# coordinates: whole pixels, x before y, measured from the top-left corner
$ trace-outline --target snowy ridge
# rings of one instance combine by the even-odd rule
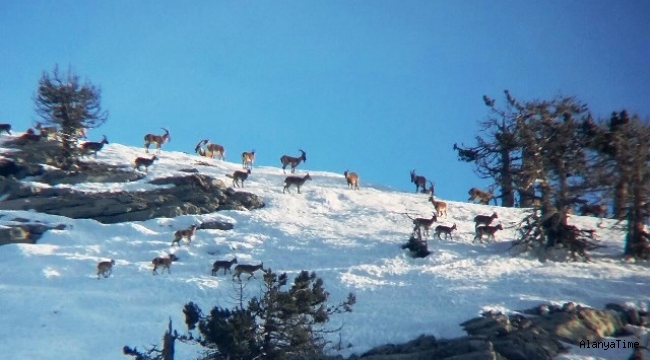
[[[314,271],[323,278],[333,304],[346,298],[348,292],[356,293],[357,303],[350,314],[333,318],[333,327],[343,322],[342,343],[353,345],[341,354],[360,353],[380,344],[405,342],[425,333],[445,338],[465,335],[458,324],[490,308],[512,312],[545,302],[562,303],[569,300],[601,309],[607,302],[628,302],[645,309],[650,301],[650,274],[647,264],[633,265],[620,260],[625,235],[619,228],[609,229],[616,221],[604,220],[605,228],[597,228],[598,219],[574,216],[570,221],[582,228],[595,228],[602,244],[608,247],[593,251],[593,263],[542,263],[530,257],[511,257],[507,252],[516,230],[512,227],[523,215],[525,210],[476,205],[449,201],[449,217],[439,219],[440,224],[458,224],[452,240],[430,240],[431,256],[413,260],[398,247],[408,239],[413,226],[403,213],[428,218],[434,210],[426,195],[400,192],[364,182],[360,173],[360,191],[348,190],[342,171],[338,174],[309,169],[308,164],[300,164],[296,176],[309,172],[313,179],[302,186],[301,193],[281,194],[285,175],[279,167],[254,167],[244,190],[263,196],[267,207],[249,212],[225,211],[212,214],[106,225],[90,220],[77,220],[25,211],[0,211],[0,226],[16,216],[51,224],[68,223],[70,229],[48,231],[36,245],[18,244],[0,246],[0,322],[0,353],[7,359],[61,359],[63,351],[66,359],[120,359],[123,345],[145,347],[159,343],[170,316],[179,332],[185,332],[182,306],[192,300],[207,311],[214,305],[231,306],[232,276],[210,276],[212,262],[237,257],[240,263],[256,264],[263,260],[265,267],[292,275],[302,270]],[[195,167],[202,173],[230,182],[225,175],[241,168],[241,164],[202,158],[184,153],[163,151],[144,179],[129,183],[81,184],[74,187],[84,191],[151,190],[148,180],[180,173],[179,169]],[[208,219],[234,223],[233,231],[198,230],[190,246],[170,247],[174,231]],[[473,244],[474,231],[473,216],[497,211],[504,230],[497,233],[495,243]],[[131,168],[134,157],[143,156],[143,149],[109,143],[94,160]],[[181,259],[171,266],[171,274],[152,275],[151,259],[172,251]],[[96,280],[97,261],[116,259],[112,276]],[[592,350],[575,351],[584,355],[597,355],[604,359],[618,359],[630,352]],[[192,359],[200,349],[178,343],[177,359]],[[260,274],[247,289],[249,296],[257,296]],[[580,359],[579,355],[564,355],[563,359]],[[199,160],[212,166],[197,165]],[[32,186],[47,186],[33,181]]]

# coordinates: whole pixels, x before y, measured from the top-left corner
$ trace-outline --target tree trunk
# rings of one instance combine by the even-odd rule
[[[501,195],[502,207],[514,207],[514,204],[513,177],[511,170],[511,165],[510,152],[506,150],[502,150],[501,153],[502,164],[501,173],[501,183],[500,185],[502,193]]]
[[[172,321],[170,318],[168,326],[168,329],[164,336],[163,341],[162,360],[174,360],[175,349],[174,349],[176,337],[173,335],[172,326]]]
[[[613,208],[614,218],[618,219],[622,219],[626,217],[626,205],[628,194],[628,182],[625,176],[621,175],[615,185],[614,194]]]
[[[634,156],[634,175],[631,183],[633,194],[632,205],[628,215],[628,234],[626,240],[624,254],[630,256],[637,257],[641,257],[640,250],[646,240],[644,228],[645,226],[646,214],[644,210],[644,178],[642,172],[643,165],[645,162],[645,157],[640,146],[637,145]]]

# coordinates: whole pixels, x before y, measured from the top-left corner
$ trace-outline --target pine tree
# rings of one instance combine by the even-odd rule
[[[76,146],[79,130],[98,127],[108,119],[108,113],[101,108],[101,92],[99,88],[87,81],[82,83],[79,77],[70,70],[65,74],[61,74],[56,65],[51,74],[44,71],[39,81],[38,92],[34,99],[37,114],[46,124],[59,126],[61,141],[61,156],[59,160],[62,167],[68,168],[74,163],[73,159],[77,155]]]

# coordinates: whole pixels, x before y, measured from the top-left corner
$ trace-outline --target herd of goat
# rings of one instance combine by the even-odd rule
[[[413,223],[413,236],[417,235],[426,237],[430,236],[430,230],[440,217],[447,217],[448,203],[434,199],[435,184],[413,170],[410,172],[411,182],[416,185],[415,192],[429,194],[429,202],[433,205],[434,211],[431,218],[410,218]],[[214,262],[211,275],[216,276],[220,269],[227,271],[239,279],[242,273],[250,274],[249,279],[259,270],[264,270],[262,262],[258,265],[238,264],[236,257],[231,260],[221,260]],[[493,221],[498,218],[497,212],[490,215],[478,215],[474,218],[475,228],[475,241],[483,242],[483,238],[494,240],[496,231],[504,229],[501,224],[492,225]],[[243,170],[237,170],[226,176],[232,179],[232,187],[244,187],[244,181],[250,176],[255,157],[255,150],[242,153],[241,158]],[[38,141],[42,139],[57,139],[59,135],[56,127],[46,127],[38,122],[34,129],[30,128],[18,138],[25,141]],[[220,144],[211,143],[207,138],[198,142],[194,151],[200,156],[225,160],[226,149]],[[168,129],[163,128],[164,135],[148,134],[144,136],[144,151],[149,154],[149,146],[155,145],[158,154],[164,144],[172,140]],[[283,155],[280,160],[284,174],[289,166],[292,175],[299,165],[307,160],[305,151],[299,149],[300,156]],[[96,155],[108,141],[104,135],[100,142],[84,141],[79,145],[79,156]],[[486,205],[492,200],[496,201],[492,190],[486,191],[476,188],[470,188],[468,201]],[[192,224],[189,228],[175,231],[171,246],[180,245],[182,240],[186,239],[189,246],[199,226]],[[298,193],[307,180],[312,180],[308,172],[305,176],[290,175],[285,178],[283,192],[289,191],[292,186],[296,187]],[[170,271],[171,264],[179,259],[173,254],[157,258],[152,260],[153,274],[158,275],[157,269]],[[97,279],[101,276],[110,277],[116,260],[100,261],[97,266]],[[434,236],[441,240],[443,233],[446,238],[453,239],[452,232],[458,228],[454,222],[453,226],[437,225],[434,230]],[[582,215],[591,214],[602,217],[607,208],[603,205],[584,204],[581,209]],[[150,157],[137,157],[134,161],[134,169],[148,169],[158,158],[155,154]],[[345,170],[344,175],[349,189],[359,190],[359,174]],[[11,124],[0,124],[0,134],[4,133],[11,134]],[[87,138],[83,128],[76,133],[79,138]],[[230,269],[236,263],[234,274]]]

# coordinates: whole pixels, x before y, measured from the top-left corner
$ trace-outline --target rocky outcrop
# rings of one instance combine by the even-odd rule
[[[562,306],[550,305],[543,305],[511,315],[489,312],[461,324],[469,336],[448,340],[439,340],[432,336],[422,336],[415,340],[404,344],[389,344],[375,348],[360,356],[351,356],[349,360],[419,360],[430,359],[453,360],[494,360],[498,359],[517,360],[550,360],[566,350],[562,342],[579,345],[581,341],[598,341],[604,337],[612,337],[628,335],[625,329],[627,325],[643,326],[650,323],[650,314],[611,303],[603,310],[580,306],[573,303],[567,303]]]
[[[54,229],[57,230],[63,230],[68,227],[64,224],[50,225],[37,222],[30,223],[29,219],[15,218],[10,220],[11,223],[0,227],[0,245],[4,245],[12,243],[26,243],[33,244],[37,242],[46,231]]]
[[[44,213],[69,217],[94,219],[103,223],[116,223],[128,221],[142,221],[159,217],[172,217],[188,214],[204,214],[224,210],[250,210],[264,207],[264,201],[255,194],[244,192],[229,192],[220,180],[216,180],[204,175],[193,174],[183,176],[163,178],[150,181],[155,185],[167,185],[168,187],[146,191],[130,192],[109,192],[89,193],[63,188],[45,188],[41,189],[28,186],[13,178],[0,178],[0,189],[4,194],[4,200],[0,203],[0,207],[5,210],[32,210]]]

